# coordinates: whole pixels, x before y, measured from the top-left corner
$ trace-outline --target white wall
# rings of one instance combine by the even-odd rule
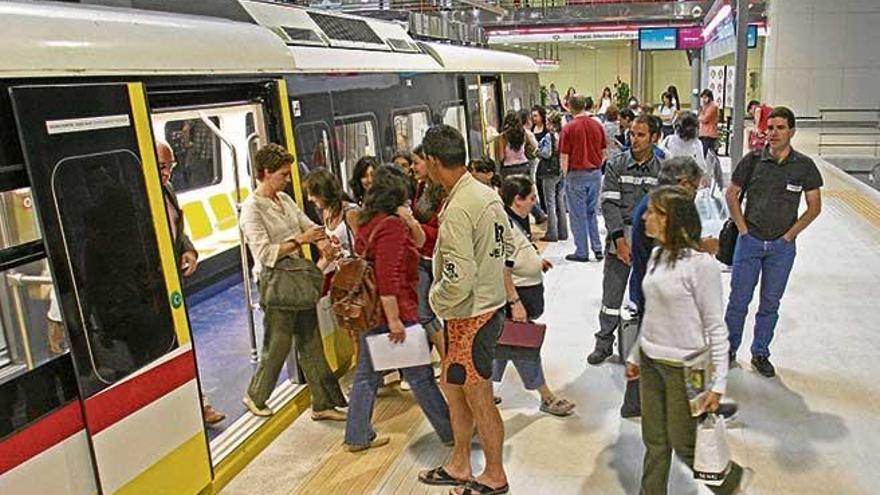
[[[769,105],[785,105],[791,107],[796,115],[817,117],[819,108],[880,107],[880,0],[772,0],[769,4],[769,19],[770,31],[765,48],[762,87],[763,98]]]

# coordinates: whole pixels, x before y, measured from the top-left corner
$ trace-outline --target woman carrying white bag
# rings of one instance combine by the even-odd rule
[[[687,356],[708,347],[715,370],[714,379],[702,402],[702,411],[715,412],[726,387],[728,339],[723,319],[722,287],[719,267],[711,255],[699,251],[701,234],[700,219],[691,194],[679,186],[663,186],[651,192],[648,209],[644,217],[646,234],[657,241],[642,286],[646,302],[640,336],[628,359],[626,374],[628,379],[640,378],[640,389],[642,408],[642,436],[646,448],[641,486],[641,495],[666,495],[672,451],[691,469],[694,463],[698,418],[691,415],[685,377],[684,361]],[[709,487],[716,494],[744,494],[754,472],[731,461],[724,478]]]

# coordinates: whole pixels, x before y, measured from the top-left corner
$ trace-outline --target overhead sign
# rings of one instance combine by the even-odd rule
[[[704,42],[702,35],[702,27],[692,27],[688,28],[678,28],[678,36],[677,45],[679,50],[698,49],[703,48]]]
[[[639,49],[644,51],[653,50],[675,50],[677,46],[678,29],[674,28],[645,28],[639,30]]]
[[[497,31],[488,33],[488,44],[521,43],[550,42],[600,41],[627,40],[635,40],[638,36],[638,30],[603,31],[542,31],[530,32],[523,30]]]

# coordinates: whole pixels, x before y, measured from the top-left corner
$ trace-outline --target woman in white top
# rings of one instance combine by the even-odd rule
[[[678,115],[678,111],[673,100],[673,95],[667,92],[664,92],[661,97],[661,104],[659,108],[659,116],[662,121],[662,126],[661,131],[663,138],[673,133],[675,122]]]
[[[259,150],[254,157],[254,172],[259,182],[258,187],[242,206],[240,225],[254,259],[254,273],[259,282],[263,267],[273,267],[283,257],[303,257],[302,248],[316,242],[323,251],[318,266],[325,267],[334,251],[327,242],[327,237],[322,227],[315,224],[302,212],[291,197],[284,192],[290,181],[291,167],[295,158],[278,144],[269,144]],[[265,404],[277,382],[279,374],[294,341],[298,358],[312,397],[312,419],[345,421],[345,413],[336,409],[347,405],[336,378],[327,364],[318,325],[316,309],[293,311],[264,306],[264,334],[261,358],[243,401],[252,414],[269,417],[274,412]]]
[[[323,227],[328,240],[340,256],[347,256],[352,254],[353,244],[357,222],[357,206],[349,201],[338,178],[325,168],[321,167],[311,171],[304,179],[304,187],[309,201],[313,203],[321,210]],[[337,264],[333,261],[328,264],[324,271],[327,274],[334,272]]]
[[[719,266],[712,256],[700,251],[701,224],[691,193],[680,186],[662,186],[650,193],[648,209],[644,217],[646,235],[656,241],[642,286],[646,302],[639,338],[628,359],[626,374],[628,379],[640,378],[640,390],[642,409],[642,435],[646,448],[642,479],[641,494],[666,494],[672,451],[689,467],[693,467],[697,423],[698,419],[691,416],[682,364],[685,357],[708,346],[716,374],[702,405],[704,411],[717,412],[720,399],[725,392],[728,367],[728,333],[723,318],[722,284]],[[731,462],[731,468],[721,486],[708,486],[715,494],[740,494],[752,477],[752,471]]]
[[[543,273],[553,267],[551,262],[542,258],[532,241],[528,224],[529,214],[537,199],[534,186],[528,177],[519,175],[505,178],[502,185],[502,197],[513,228],[515,253],[515,258],[512,276],[518,297],[526,310],[529,321],[539,318],[544,313],[544,296]],[[502,346],[498,346],[496,350],[497,357],[493,362],[492,380],[497,384],[501,383],[509,359],[512,361],[527,390],[537,390],[541,398],[540,411],[557,416],[568,416],[574,413],[575,404],[554,394],[546,383],[539,351]]]
[[[612,93],[610,87],[605,87],[603,90],[602,96],[600,100],[600,107],[597,114],[601,116],[605,116],[609,108],[612,104]]]
[[[706,160],[702,150],[702,143],[698,140],[699,122],[697,116],[691,112],[685,111],[680,115],[675,133],[668,136],[662,141],[660,146],[667,152],[667,158],[678,157],[690,157],[694,159],[705,175],[709,172],[707,169]]]

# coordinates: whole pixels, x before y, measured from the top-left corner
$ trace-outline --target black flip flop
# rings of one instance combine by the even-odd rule
[[[429,470],[418,474],[418,478],[420,482],[428,485],[439,486],[457,486],[465,484],[469,481],[455,478],[448,473],[442,466]]]
[[[468,482],[464,485],[464,489],[460,494],[456,493],[454,489],[450,491],[450,495],[500,495],[507,494],[509,490],[509,484],[506,484],[501,487],[493,488],[473,480]]]

